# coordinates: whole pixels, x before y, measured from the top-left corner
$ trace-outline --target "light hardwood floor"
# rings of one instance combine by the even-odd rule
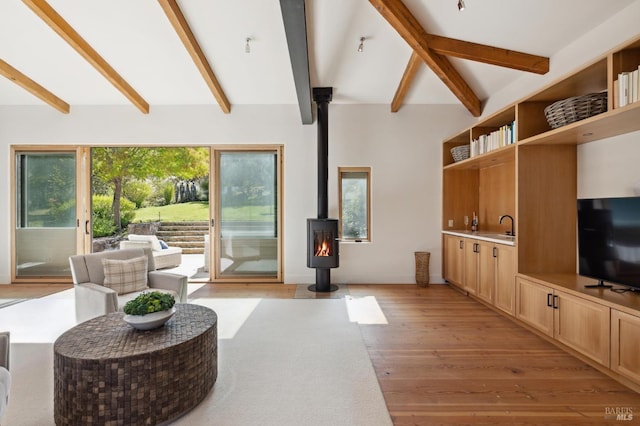
[[[493,310],[445,285],[431,285],[426,288],[409,285],[348,285],[351,297],[375,296],[389,324],[379,325],[359,325],[389,410],[395,425],[439,425],[486,424],[525,425],[640,424],[640,395]],[[216,285],[208,284],[197,290],[195,297],[239,297],[294,298],[296,285]],[[52,292],[49,286],[0,286],[0,298],[17,297],[37,297],[38,287],[47,294]],[[634,417],[632,421],[616,421],[614,417],[607,420],[608,410],[631,409]],[[57,285],[56,291],[70,287]]]

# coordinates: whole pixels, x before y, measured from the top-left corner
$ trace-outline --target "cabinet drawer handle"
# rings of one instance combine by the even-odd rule
[[[463,240],[459,240],[459,248],[462,249],[463,249]]]
[[[552,298],[553,294],[552,293],[548,293],[547,296],[547,306],[549,307],[553,307]]]
[[[493,247],[493,257],[496,258],[497,258],[497,248],[495,247]]]
[[[553,308],[555,309],[559,309],[558,302],[558,297],[559,296],[555,295],[553,297]]]
[[[475,253],[479,253],[479,245],[478,243],[474,243],[473,246],[473,252]]]

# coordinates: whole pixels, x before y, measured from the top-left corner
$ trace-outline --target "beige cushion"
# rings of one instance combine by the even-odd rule
[[[149,242],[151,243],[151,247],[153,251],[158,251],[162,250],[162,248],[159,241],[155,235],[145,235],[133,234],[129,234],[127,238],[131,241],[140,241]]]
[[[148,288],[147,268],[148,260],[147,256],[143,256],[125,260],[107,259],[102,260],[105,278],[104,282],[104,286],[111,288],[119,294],[124,294],[143,290]]]

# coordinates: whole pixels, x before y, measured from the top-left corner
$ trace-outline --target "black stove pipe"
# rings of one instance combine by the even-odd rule
[[[322,219],[328,218],[328,118],[329,103],[332,99],[332,87],[327,88],[313,88],[313,98],[317,105],[317,173],[318,179],[317,183],[318,187],[317,198],[317,218]]]

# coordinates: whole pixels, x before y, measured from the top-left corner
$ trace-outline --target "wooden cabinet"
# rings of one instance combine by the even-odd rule
[[[445,279],[459,286],[471,294],[513,315],[514,311],[515,279],[516,270],[515,257],[515,247],[472,238],[458,237],[452,235],[444,234],[445,248]],[[458,271],[462,271],[461,277]]]
[[[460,287],[463,287],[464,255],[464,239],[462,238],[450,235],[443,235],[444,251],[444,270],[443,277],[449,282]]]
[[[640,384],[640,316],[632,315],[615,309],[611,309],[611,369],[624,376]]]
[[[515,287],[516,265],[516,251],[515,247],[504,245],[496,245],[494,248],[495,270],[494,293],[494,305],[498,308],[512,315],[515,315]]]
[[[514,316],[515,274],[515,247],[479,240],[468,240],[466,243],[467,249],[465,253],[465,288],[470,290],[472,284],[475,288],[474,294],[479,298]],[[467,280],[466,271],[474,271],[475,281]]]
[[[553,338],[554,330],[553,296],[553,292],[549,287],[521,278],[516,278],[518,298],[516,301],[516,317],[521,321],[537,329],[547,335]]]
[[[494,244],[486,241],[478,241],[478,261],[479,267],[478,271],[477,296],[489,303],[493,303],[494,286],[495,276],[495,265],[493,253]]]
[[[609,322],[610,308],[608,307],[526,279],[518,277],[518,296],[516,314],[518,319],[604,366],[609,367],[610,337]]]
[[[479,269],[479,254],[478,243],[476,240],[468,239],[464,239],[464,271],[463,288],[471,294],[476,294],[478,289]]]
[[[554,339],[591,358],[600,364],[609,367],[610,345],[610,308],[606,306],[556,290],[554,290]]]

